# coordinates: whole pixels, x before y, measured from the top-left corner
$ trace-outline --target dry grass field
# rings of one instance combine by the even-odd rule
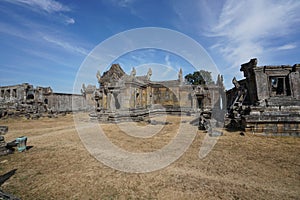
[[[23,199],[170,199],[300,199],[300,138],[288,137],[268,137],[249,134],[241,137],[238,132],[232,133],[226,132],[219,139],[212,151],[203,159],[199,159],[198,154],[201,143],[205,135],[202,131],[198,131],[193,143],[185,153],[176,161],[164,169],[147,173],[127,173],[115,170],[98,161],[86,150],[79,137],[75,128],[72,115],[55,118],[44,118],[36,120],[16,119],[1,120],[0,124],[9,126],[9,131],[5,137],[7,142],[25,134],[28,138],[27,145],[34,146],[27,151],[0,157],[0,173],[3,174],[13,169],[17,169],[16,174],[2,185],[3,190]],[[172,122],[165,126],[154,138],[142,139],[129,136],[123,133],[121,129],[115,124],[103,124],[102,128],[113,143],[129,151],[152,151],[166,145],[178,127],[178,116],[168,116],[167,121]],[[82,114],[82,120],[88,120],[86,116]]]

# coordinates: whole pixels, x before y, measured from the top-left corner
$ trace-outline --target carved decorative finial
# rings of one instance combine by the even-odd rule
[[[133,67],[130,75],[131,77],[135,77],[136,75],[136,71],[134,67]]]
[[[84,83],[82,85],[81,93],[84,94],[85,94],[86,91],[86,87]]]
[[[223,85],[223,76],[220,74],[218,74],[217,81],[217,85]]]
[[[101,74],[99,70],[98,69],[96,76],[98,80],[98,83],[100,83],[101,78]]]
[[[178,74],[178,80],[181,82],[183,82],[183,73],[181,67]]]
[[[147,80],[150,80],[150,78],[152,74],[152,69],[150,67],[147,73]]]

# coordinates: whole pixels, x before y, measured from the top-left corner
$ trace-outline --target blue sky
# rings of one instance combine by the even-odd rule
[[[26,82],[39,86],[50,86],[57,92],[72,92],[77,72],[87,56],[97,45],[118,33],[132,29],[146,27],[161,27],[181,32],[199,43],[208,53],[224,78],[226,87],[230,89],[232,77],[243,78],[239,70],[241,64],[247,62],[252,58],[258,57],[258,65],[275,65],[300,63],[299,57],[300,53],[300,1],[253,0],[238,1],[228,0],[189,0],[185,1],[177,0],[154,1],[148,0],[91,0],[87,1],[63,0],[0,0],[0,51],[0,85],[11,85]],[[128,74],[133,66],[151,66],[153,62],[159,66],[171,66],[175,69],[183,68],[184,74],[192,72],[194,68],[185,60],[171,53],[152,49],[130,52],[115,60],[120,64]],[[144,67],[137,67],[137,74],[145,73]],[[97,79],[93,75],[90,82],[96,84]],[[170,74],[169,78],[173,78],[177,73]]]

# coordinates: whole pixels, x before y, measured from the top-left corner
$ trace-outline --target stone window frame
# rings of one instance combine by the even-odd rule
[[[269,91],[270,97],[275,96],[289,96],[290,94],[291,93],[286,90],[290,89],[288,85],[288,77],[286,76],[278,75],[276,76],[269,76],[268,79],[269,87]]]

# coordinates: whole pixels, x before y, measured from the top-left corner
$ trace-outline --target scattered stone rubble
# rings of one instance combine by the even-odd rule
[[[6,126],[0,126],[0,156],[9,154],[13,152],[13,150],[7,147],[7,144],[3,135],[5,135],[8,131],[8,127]]]

